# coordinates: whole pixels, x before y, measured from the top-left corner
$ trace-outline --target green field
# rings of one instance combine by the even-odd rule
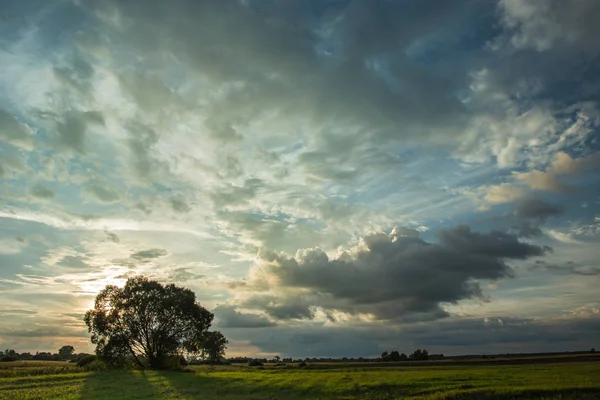
[[[505,399],[600,399],[600,362],[576,362],[521,365],[484,365],[429,367],[378,367],[354,365],[317,365],[300,368],[296,365],[263,367],[227,366],[214,367],[204,366],[189,368],[187,372],[145,371],[114,371],[86,372],[71,364],[60,362],[27,362],[0,363],[0,398],[5,399],[198,399],[282,399]]]

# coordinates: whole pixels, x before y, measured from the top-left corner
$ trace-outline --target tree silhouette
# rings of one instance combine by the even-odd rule
[[[424,360],[428,360],[429,356],[428,355],[428,351],[424,349],[422,349],[424,350],[418,349],[414,351],[409,357],[410,360],[417,360],[415,361]]]
[[[60,358],[64,360],[71,359],[75,350],[73,346],[69,345],[66,345],[61,347],[58,351]]]
[[[210,362],[218,362],[225,353],[226,346],[228,343],[228,341],[222,333],[218,331],[206,332],[202,346],[206,353]]]
[[[167,357],[186,351],[194,353],[201,350],[198,345],[204,342],[214,315],[196,302],[195,293],[188,289],[170,284],[164,286],[158,282],[142,276],[138,276],[128,279],[123,289],[113,285],[108,285],[96,296],[94,309],[87,311],[84,320],[91,335],[91,342],[96,345],[96,354],[113,366],[121,365],[130,355],[143,368],[141,357],[146,358],[151,368],[162,368]]]

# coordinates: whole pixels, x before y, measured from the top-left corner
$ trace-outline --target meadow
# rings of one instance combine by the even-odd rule
[[[239,366],[189,366],[185,372],[120,370],[87,372],[72,364],[61,362],[20,361],[0,363],[0,399],[207,399],[239,400],[360,399],[382,400],[387,399],[589,399],[600,399],[600,361],[505,365],[392,366],[333,365],[309,365],[305,367],[295,365],[255,367]]]

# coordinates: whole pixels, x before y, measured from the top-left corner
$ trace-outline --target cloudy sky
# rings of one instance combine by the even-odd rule
[[[101,288],[139,274],[193,288],[202,304],[216,313],[215,326],[230,338],[229,355],[370,356],[392,349],[408,352],[419,347],[446,354],[582,350],[600,346],[595,336],[600,329],[600,64],[600,3],[596,0],[398,0],[177,0],[173,1],[61,0],[4,0],[0,8],[0,345],[21,351],[52,350],[71,343],[79,351],[92,351],[81,317]]]

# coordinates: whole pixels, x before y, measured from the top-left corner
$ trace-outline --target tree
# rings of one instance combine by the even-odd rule
[[[428,351],[424,349],[423,350],[419,349],[416,350],[408,357],[412,360],[428,360],[429,356],[428,355]]]
[[[396,350],[392,350],[389,356],[392,361],[400,361],[400,353]]]
[[[381,353],[381,357],[380,355],[381,360],[386,361],[389,359],[389,355],[387,351],[385,351]]]
[[[106,286],[96,297],[94,308],[86,312],[84,320],[91,335],[91,342],[96,345],[96,354],[102,359],[116,366],[124,362],[128,357],[133,359],[140,367],[144,367],[141,357],[145,358],[151,368],[162,368],[168,356],[180,354],[184,351],[197,352],[199,343],[204,343],[214,316],[197,302],[194,292],[188,289],[171,284],[165,285],[142,276],[138,276],[128,279],[123,289],[113,285]]]
[[[224,356],[226,347],[228,341],[222,333],[218,331],[206,332],[206,334],[202,346],[208,356],[209,361],[214,362],[218,362],[220,358]]]
[[[71,359],[75,350],[73,346],[69,345],[66,345],[61,347],[58,351],[58,353],[61,358],[61,359],[66,360]]]
[[[14,349],[7,349],[3,352],[0,351],[0,361],[14,361],[17,359],[17,355],[18,355]]]

